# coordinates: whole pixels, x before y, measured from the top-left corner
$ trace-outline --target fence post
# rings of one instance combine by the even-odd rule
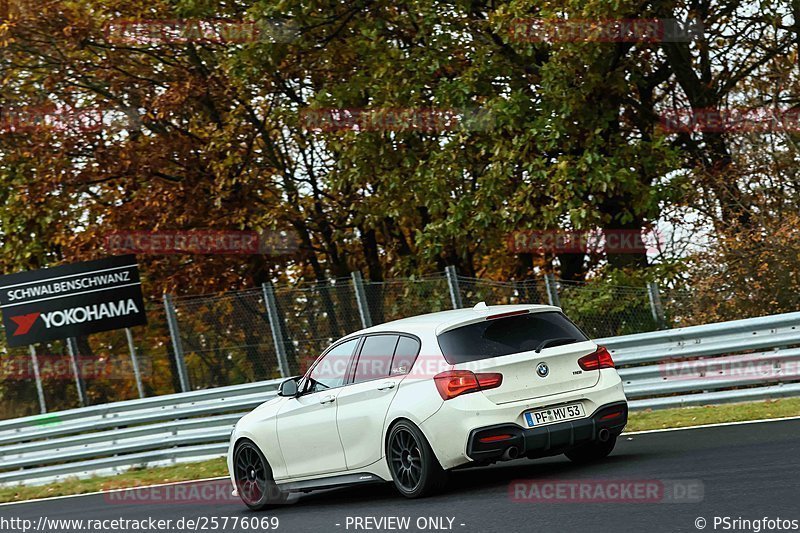
[[[80,406],[84,407],[87,405],[84,385],[81,377],[78,359],[79,352],[76,339],[73,337],[66,338],[67,347],[71,365],[75,379],[75,382]]]
[[[171,337],[176,360],[176,365],[178,372],[180,384],[182,391],[186,392],[190,391],[190,387],[187,369],[185,363],[183,347],[180,337],[177,319],[172,297],[170,294],[165,293],[163,298],[168,325]]]
[[[548,272],[545,276],[545,282],[546,290],[548,297],[549,304],[557,307],[561,307],[560,297],[559,297],[557,285],[554,274]]]
[[[463,307],[459,287],[455,266],[451,265],[447,266],[445,271],[452,303],[453,309],[459,309]]]
[[[647,286],[649,302],[653,318],[658,329],[667,329],[665,315],[660,297],[660,293],[658,285],[656,282],[649,282]]]
[[[41,414],[47,413],[47,409],[44,394],[38,360],[36,353],[35,347],[32,343],[29,347],[29,352],[31,357],[33,368]]]
[[[130,328],[125,328],[127,341],[136,383],[140,399],[145,397],[145,396],[140,369],[133,338],[132,333]]]
[[[359,312],[363,328],[368,328],[373,325],[370,310],[363,283],[362,275],[360,271],[353,271],[351,275],[353,285]]]
[[[286,378],[290,376],[290,368],[288,362],[284,341],[282,330],[280,324],[277,303],[274,293],[274,289],[270,281],[262,284],[262,290],[275,349],[280,373],[282,378]]]

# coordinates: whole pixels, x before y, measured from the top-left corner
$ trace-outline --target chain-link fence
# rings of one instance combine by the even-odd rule
[[[655,330],[659,325],[653,302],[646,288],[558,281],[551,278],[504,282],[465,277],[450,272],[422,278],[373,282],[363,281],[360,275],[294,288],[273,288],[269,286],[215,296],[184,297],[173,299],[177,330],[189,380],[188,388],[202,388],[229,385],[302,373],[328,345],[340,337],[364,327],[406,317],[461,307],[470,307],[484,300],[487,304],[550,303],[561,306],[590,336],[601,337]]]
[[[276,289],[275,296],[278,324],[282,338],[275,349],[280,351],[280,344],[283,345],[290,375],[302,373],[324,348],[340,337],[361,328],[358,306],[352,284],[349,279],[336,279],[329,282],[315,284],[308,287],[289,289]]]
[[[537,280],[530,280],[514,282],[501,282],[458,276],[458,285],[461,301],[464,307],[470,307],[482,301],[490,305],[530,303],[534,304],[549,304],[544,282]]]
[[[424,278],[397,280],[364,283],[364,290],[372,324],[378,324],[411,316],[451,309],[452,306],[448,281],[444,275],[438,275]]]
[[[484,300],[487,304],[548,303],[557,304],[593,338],[649,331],[670,325],[685,325],[690,319],[689,294],[680,291],[654,292],[646,287],[625,287],[597,282],[585,283],[558,281],[550,276],[521,281],[504,282],[459,276],[451,267],[444,273],[418,278],[374,282],[362,280],[360,275],[293,287],[261,287],[215,295],[166,297],[163,302],[148,302],[148,325],[125,330],[110,331],[75,340],[74,350],[79,363],[103,361],[104,372],[81,372],[84,405],[205,388],[238,384],[302,373],[327,346],[342,336],[362,328],[410,316],[462,307],[471,307]],[[35,347],[41,371],[39,376],[47,412],[81,405],[66,342],[58,341]],[[0,389],[0,418],[23,416],[41,411],[35,377],[29,368],[10,379],[8,367]],[[32,361],[28,348],[5,349],[5,353],[15,361]],[[131,366],[135,359],[140,370],[135,380]],[[59,364],[59,372],[49,372],[48,367]]]
[[[249,289],[215,296],[181,297],[172,299],[177,325],[177,332],[188,378],[188,388],[204,388],[230,385],[278,377],[277,360],[269,331],[269,325],[263,292],[258,289]]]
[[[127,330],[112,330],[74,339],[72,355],[68,340],[57,340],[26,347],[8,348],[3,332],[0,338],[0,419],[12,418],[72,408],[174,392],[180,390],[177,381],[173,381],[175,360],[173,352],[169,348],[170,338],[163,306],[147,302],[148,324]],[[51,423],[48,417],[42,423]]]
[[[557,287],[560,304],[565,313],[583,329],[590,337],[597,338],[651,331],[658,329],[657,319],[654,314],[647,288],[610,285],[600,283],[590,284],[577,282],[557,281]]]
[[[710,318],[697,310],[710,307],[710,302],[698,302],[699,295],[693,294],[688,288],[668,288],[660,291],[660,297],[663,307],[665,315],[665,320],[670,328],[683,327],[702,324],[714,321],[708,319]],[[755,315],[742,315],[741,318],[748,318]]]

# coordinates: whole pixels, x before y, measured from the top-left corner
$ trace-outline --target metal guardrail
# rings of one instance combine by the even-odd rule
[[[243,414],[274,396],[281,379],[238,386],[227,387],[106,404],[36,416],[0,421],[0,485],[27,483],[38,484],[61,480],[71,476],[85,477],[100,474],[110,474],[133,467],[177,462],[181,460],[199,460],[225,455],[233,426]]]
[[[625,387],[631,409],[653,409],[769,399],[800,395],[800,369],[800,312],[791,313],[595,340],[598,344],[606,346],[612,354]]]
[[[125,469],[223,456],[227,451],[229,435],[236,421],[246,412],[274,396],[280,380],[269,381],[100,405],[36,416],[0,421],[0,485],[27,483],[39,484],[75,476],[111,474]],[[632,409],[661,408],[766,399],[800,395],[800,312],[596,340],[613,354]]]

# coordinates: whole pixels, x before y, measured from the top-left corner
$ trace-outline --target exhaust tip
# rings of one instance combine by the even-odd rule
[[[603,428],[599,431],[598,435],[598,439],[602,442],[606,442],[608,441],[610,437],[610,433],[608,429],[604,428]]]
[[[512,446],[508,448],[504,452],[503,456],[503,460],[511,460],[516,459],[519,455],[519,450],[516,446]]]

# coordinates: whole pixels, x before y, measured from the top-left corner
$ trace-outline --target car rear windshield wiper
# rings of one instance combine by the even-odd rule
[[[538,353],[544,348],[567,344],[575,342],[579,340],[571,337],[565,337],[561,338],[555,338],[547,339],[541,342],[537,347],[535,351]]]

